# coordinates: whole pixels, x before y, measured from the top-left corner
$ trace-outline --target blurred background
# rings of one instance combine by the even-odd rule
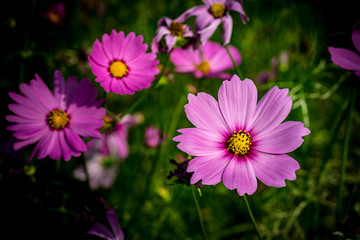
[[[73,171],[82,164],[80,159],[74,158],[67,162],[63,160],[39,159],[27,160],[33,145],[14,153],[11,148],[11,132],[6,130],[7,122],[4,117],[10,114],[8,104],[12,102],[8,95],[9,91],[19,93],[19,83],[29,83],[37,73],[52,90],[54,70],[60,70],[66,78],[75,74],[79,79],[89,78],[99,90],[99,99],[105,95],[92,73],[87,60],[95,40],[112,30],[143,34],[145,43],[150,44],[157,28],[157,21],[164,16],[174,19],[191,7],[202,4],[201,0],[176,1],[154,0],[110,1],[100,0],[81,0],[49,1],[24,0],[20,1],[8,1],[0,9],[2,43],[1,54],[0,90],[2,97],[1,106],[0,195],[0,239],[44,238],[59,239],[101,239],[86,233],[94,221],[105,221],[103,207],[99,198],[101,197],[115,210],[126,239],[203,239],[191,187],[176,181],[176,177],[166,178],[176,167],[169,159],[180,161],[186,158],[171,139],[177,134],[176,129],[192,126],[186,117],[183,108],[190,85],[193,90],[206,92],[216,97],[222,80],[209,78],[197,79],[192,75],[173,73],[173,65],[167,64],[174,81],[167,81],[153,89],[146,99],[134,111],[144,117],[136,126],[129,129],[128,141],[131,153],[119,166],[115,183],[108,189],[101,188],[90,191],[86,183],[74,178]],[[231,12],[234,24],[231,44],[241,51],[242,61],[240,68],[242,75],[255,81],[259,91],[259,98],[274,85],[289,89],[293,102],[293,108],[287,120],[302,121],[311,131],[300,148],[291,154],[300,164],[296,181],[286,181],[286,188],[270,188],[258,181],[258,190],[248,198],[261,233],[264,239],[360,239],[360,194],[359,190],[360,174],[359,104],[356,104],[352,120],[350,140],[343,195],[343,206],[341,212],[336,213],[341,162],[350,89],[358,86],[359,79],[332,63],[327,48],[331,46],[347,48],[356,52],[351,39],[352,30],[360,19],[360,1],[297,1],[243,0],[243,7],[250,21],[243,25],[238,14]],[[200,195],[196,192],[209,239],[256,239],[247,211],[242,200],[235,191],[230,191],[220,183],[215,186],[202,186]],[[145,91],[138,91],[134,95],[124,96],[108,93],[105,102],[114,113],[125,112]],[[156,148],[149,148],[145,143],[145,128],[150,125],[155,126],[167,135],[167,141]],[[221,29],[217,29],[211,40],[221,42]],[[194,18],[190,18],[188,24],[192,27]],[[164,60],[166,56],[160,55],[157,59]]]

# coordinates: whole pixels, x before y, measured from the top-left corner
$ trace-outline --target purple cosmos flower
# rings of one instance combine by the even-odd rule
[[[185,21],[188,17],[192,16],[196,16],[195,23],[195,29],[200,39],[201,43],[205,43],[213,34],[219,25],[223,22],[222,40],[224,45],[228,44],[230,41],[232,33],[233,23],[232,17],[230,16],[229,11],[233,10],[239,13],[244,24],[248,19],[242,7],[242,1],[234,0],[203,0],[204,5],[194,7],[188,10],[179,17],[179,21]]]
[[[360,77],[360,55],[350,50],[342,48],[338,48],[330,47],[328,49],[331,55],[331,60],[337,65],[344,69],[354,71],[357,76]],[[352,34],[352,40],[354,45],[359,52],[360,52],[360,29],[355,29]]]
[[[37,158],[39,159],[48,156],[53,159],[63,158],[67,161],[73,156],[79,157],[87,148],[80,136],[97,138],[101,137],[98,129],[103,125],[103,118],[105,114],[105,108],[98,108],[102,104],[103,100],[95,100],[97,93],[96,89],[87,78],[78,82],[76,76],[70,77],[66,82],[60,71],[55,71],[54,78],[54,93],[51,92],[38,75],[35,75],[35,79],[30,82],[30,85],[24,83],[20,85],[20,90],[24,96],[11,92],[9,94],[12,99],[17,103],[9,105],[9,109],[16,115],[10,115],[6,116],[7,121],[17,123],[6,128],[9,130],[15,131],[14,135],[19,141],[14,144],[14,149],[17,150],[34,143],[38,142],[31,154],[29,161],[38,151]]]
[[[237,189],[238,195],[253,194],[257,187],[257,178],[268,186],[279,187],[285,186],[285,179],[296,180],[295,170],[299,169],[298,162],[286,154],[298,148],[303,142],[302,136],[308,135],[310,131],[301,122],[289,121],[282,123],[290,111],[292,103],[291,98],[287,96],[289,89],[280,89],[276,86],[269,90],[257,104],[257,90],[252,80],[246,79],[242,81],[235,74],[230,81],[223,81],[218,93],[218,102],[211,96],[205,93],[200,93],[196,96],[191,94],[188,95],[189,102],[185,107],[185,111],[188,118],[196,127],[177,130],[183,135],[176,136],[173,140],[179,142],[178,148],[188,154],[196,157],[190,161],[187,171],[194,173],[191,179],[191,185],[202,179],[202,184],[213,185],[222,181],[229,190]]]
[[[114,29],[110,35],[104,34],[102,37],[102,43],[97,39],[94,44],[94,47],[89,58],[89,64],[96,78],[95,80],[100,83],[106,92],[114,92],[122,95],[129,94],[134,94],[134,92],[149,87],[154,79],[159,70],[157,67],[159,61],[155,59],[157,54],[151,53],[146,53],[148,45],[143,43],[143,36],[141,35],[137,36],[132,32],[125,36],[124,32],[117,33]]]
[[[63,24],[65,16],[65,7],[64,3],[55,3],[44,15],[47,19],[53,23],[54,25],[59,26]]]
[[[101,223],[96,222],[90,229],[87,233],[90,234],[109,240],[123,240],[124,238],[124,234],[121,228],[116,214],[114,210],[110,208],[109,208],[106,213],[106,217],[108,221],[109,225],[111,229]]]
[[[226,79],[230,79],[232,75],[222,72],[228,69],[233,69],[233,64],[225,48],[218,43],[210,41],[200,46],[198,50],[191,51],[178,48],[173,51],[170,57],[171,60],[175,66],[175,71],[183,73],[193,73],[196,78],[209,77],[219,78]],[[230,52],[234,59],[237,64],[239,64],[241,60],[240,52],[233,46],[229,46]]]
[[[145,142],[147,147],[151,148],[155,148],[161,144],[165,143],[167,138],[166,134],[162,133],[160,129],[156,127],[152,126],[147,126],[145,132]]]
[[[151,49],[153,53],[168,53],[174,48],[178,45],[178,46],[182,46],[186,44],[187,40],[193,37],[193,33],[187,25],[183,24],[176,19],[172,20],[169,18],[165,17],[158,20],[158,28],[156,32],[155,36],[151,44]],[[161,42],[163,38],[166,46],[163,46]]]

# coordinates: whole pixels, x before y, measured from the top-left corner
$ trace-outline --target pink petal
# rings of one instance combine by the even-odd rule
[[[123,239],[124,237],[124,235],[120,227],[120,225],[116,214],[114,210],[113,209],[109,209],[106,214],[107,219],[112,229],[114,236],[116,236],[116,239]]]
[[[331,59],[334,63],[342,68],[347,70],[351,70],[360,71],[360,56],[355,53],[354,52],[347,49],[342,48],[338,48],[330,47],[328,49],[331,55]]]
[[[102,39],[102,48],[104,52],[108,59],[112,60],[110,61],[114,60],[114,58],[112,50],[112,43],[109,35],[107,34],[103,34]]]
[[[195,30],[198,31],[199,31],[207,27],[211,22],[215,20],[213,16],[209,13],[207,9],[204,9],[196,15],[195,24]]]
[[[119,59],[122,44],[121,44],[124,40],[125,35],[122,31],[118,33],[114,30],[113,29],[110,36],[111,40],[112,55],[115,59]]]
[[[177,49],[174,49],[170,56],[170,60],[172,61],[175,66],[175,70],[176,72],[180,72],[187,73],[192,72],[195,70],[194,59],[193,55],[189,50],[185,50],[180,48],[175,48]]]
[[[228,189],[232,190],[236,188],[239,195],[241,196],[246,193],[250,195],[254,193],[257,187],[257,182],[256,177],[249,158],[246,156],[234,156],[227,166],[223,174],[222,179],[223,183]]]
[[[228,11],[232,10],[236,11],[240,13],[240,16],[241,18],[244,25],[249,19],[246,15],[244,11],[240,2],[236,1],[228,1],[231,3],[226,6],[228,10]]]
[[[188,154],[194,156],[206,156],[215,154],[222,151],[226,148],[224,144],[227,139],[220,135],[215,132],[212,132],[208,130],[197,128],[187,128],[183,129],[177,130],[183,134],[173,138],[174,141],[181,142],[177,146],[179,149]]]
[[[66,88],[66,87],[63,75],[60,71],[56,70],[54,74],[54,96],[56,103],[57,107],[58,105],[60,109],[65,109],[65,100],[66,94],[65,96]]]
[[[269,186],[276,187],[285,187],[285,179],[292,180],[296,179],[295,171],[300,169],[298,162],[289,156],[283,154],[279,155],[268,154],[254,151],[249,157],[256,176],[260,181]]]
[[[71,156],[79,157],[81,154],[80,152],[76,152],[71,149],[73,148],[71,148],[66,140],[65,136],[65,132],[63,131],[59,131],[59,138],[60,146],[59,146],[61,149],[63,159],[66,161],[70,160]]]
[[[31,119],[35,120],[44,121],[46,120],[46,113],[42,113],[32,111],[32,109],[29,109],[26,105],[14,104],[9,104],[8,106],[9,110],[16,114],[18,116],[27,119]]]
[[[220,110],[219,105],[214,98],[210,95],[206,93],[198,93],[198,95],[189,94],[188,97],[189,103],[184,106],[187,117],[196,127],[205,129],[216,132],[222,136],[228,137],[226,136],[231,130],[228,126]]]
[[[91,52],[90,59],[95,62],[99,65],[107,68],[108,67],[110,63],[113,59],[111,59],[107,56],[105,54],[103,50],[102,45],[98,39],[96,39],[96,40],[94,43],[93,49]]]
[[[183,23],[181,22],[183,22],[188,18],[192,16],[195,16],[200,14],[205,11],[207,11],[207,7],[205,6],[196,6],[188,10],[179,16],[175,21]]]
[[[280,89],[276,86],[268,91],[262,98],[259,102],[257,106],[251,122],[248,126],[249,131],[251,131],[251,135],[255,136],[255,135],[264,131],[269,131],[280,124],[287,116],[291,110],[292,102],[291,98],[287,96],[288,92],[288,89]]]
[[[223,45],[227,45],[230,41],[232,33],[233,26],[233,22],[232,17],[228,14],[226,14],[222,19],[223,24],[222,37]]]
[[[75,151],[80,152],[86,151],[86,146],[83,141],[72,129],[66,128],[64,129],[66,140],[71,148]]]
[[[200,180],[202,180],[202,183],[206,185],[213,185],[219,183],[221,180],[225,169],[231,159],[231,155],[228,154],[226,150],[215,154],[207,156],[201,156],[193,158],[189,163],[187,170],[187,172],[194,172],[191,179],[191,184],[194,184]]]
[[[210,23],[207,27],[202,29],[197,32],[199,35],[200,40],[202,44],[203,44],[208,41],[208,40],[213,34],[217,28],[220,24],[221,23],[221,19],[215,19],[214,21]]]
[[[229,56],[224,47],[223,47],[217,51],[215,55],[208,59],[211,63],[211,71],[214,72],[220,72],[224,71],[228,69],[234,69],[233,64]],[[231,46],[228,46],[230,53],[234,59],[237,65],[239,65],[241,61],[241,59],[240,52],[234,47],[230,45]],[[221,78],[224,79],[228,79],[228,81],[231,77],[229,78]]]
[[[114,239],[114,236],[107,227],[102,224],[98,223],[95,223],[87,233],[90,234],[95,235],[104,239]]]
[[[352,40],[354,45],[359,52],[360,52],[360,29],[355,29],[352,34]]]
[[[234,75],[230,81],[223,81],[218,93],[219,105],[223,116],[232,131],[249,130],[248,125],[249,122],[252,118],[256,108],[257,96],[257,90],[255,85],[252,80],[246,79],[242,82],[237,75]]]
[[[311,132],[306,128],[305,128],[303,122],[289,121],[281,124],[274,128],[270,131],[264,133],[260,133],[254,137],[254,140],[252,148],[259,151],[267,153],[281,154],[291,152],[300,147],[303,141],[302,136],[308,135]]]
[[[9,96],[17,103],[19,103],[19,105],[24,105],[32,111],[42,114],[47,113],[49,112],[48,108],[43,105],[38,99],[34,99],[32,98],[31,100],[28,98],[18,94],[11,92],[9,92]]]

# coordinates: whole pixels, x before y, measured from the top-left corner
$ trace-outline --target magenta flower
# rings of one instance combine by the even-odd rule
[[[55,3],[44,15],[47,19],[53,23],[54,25],[59,26],[63,24],[65,16],[65,7],[64,3],[60,3]]]
[[[53,159],[58,159],[61,157],[67,161],[73,156],[79,157],[87,148],[80,136],[87,138],[100,138],[99,128],[103,125],[103,118],[105,114],[105,109],[98,107],[102,104],[103,100],[95,100],[97,93],[96,89],[87,78],[78,82],[76,76],[70,77],[66,82],[60,71],[55,71],[54,78],[54,93],[51,92],[38,75],[35,75],[35,79],[30,82],[30,85],[24,83],[20,85],[20,90],[24,96],[11,92],[9,94],[12,99],[17,103],[9,105],[9,109],[16,115],[10,115],[6,116],[7,121],[17,123],[6,128],[9,130],[15,131],[14,135],[19,141],[14,144],[14,149],[17,150],[29,145],[38,142],[31,154],[29,160],[38,152],[37,159],[43,158],[49,155]]]
[[[165,143],[167,138],[166,134],[162,133],[162,132],[159,128],[152,126],[148,126],[145,130],[145,143],[147,147],[151,148],[155,148],[159,146],[161,144]]]
[[[101,223],[97,222],[93,225],[87,233],[90,234],[109,240],[123,240],[124,238],[124,234],[121,228],[116,214],[114,210],[110,208],[110,209],[107,210],[106,215],[107,220],[111,229]]]
[[[102,43],[97,39],[94,44],[94,47],[89,58],[89,64],[91,67],[93,73],[96,77],[95,81],[99,82],[106,92],[114,92],[122,95],[129,94],[134,94],[135,91],[150,87],[151,83],[155,78],[155,75],[160,71],[157,67],[159,61],[155,59],[157,54],[151,53],[146,53],[147,48],[147,44],[143,44],[143,36],[141,35],[137,36],[132,32],[125,36],[124,32],[117,33],[114,29],[110,35],[104,34],[102,37]]]
[[[168,53],[177,46],[183,46],[189,39],[193,37],[193,33],[187,25],[183,24],[176,19],[172,20],[169,18],[165,17],[158,20],[158,28],[151,44],[151,49],[153,53]],[[164,47],[162,43],[163,38],[165,42]]]
[[[192,16],[196,16],[195,23],[195,29],[200,39],[201,43],[205,43],[213,34],[217,28],[221,23],[223,24],[222,39],[224,45],[228,44],[230,41],[232,33],[233,23],[232,17],[230,16],[229,11],[233,10],[239,13],[243,23],[249,20],[242,7],[242,1],[234,0],[203,0],[204,5],[194,7],[188,10],[179,17],[179,21],[185,21],[188,17]]]
[[[179,142],[178,148],[188,154],[196,157],[190,161],[187,171],[194,173],[191,179],[191,185],[201,180],[204,185],[214,185],[221,181],[229,190],[237,189],[238,195],[253,194],[257,187],[257,178],[268,186],[279,187],[285,186],[285,179],[292,180],[296,179],[295,171],[300,168],[298,162],[286,154],[298,148],[303,142],[302,136],[308,135],[310,131],[301,122],[289,121],[282,123],[290,111],[292,103],[291,98],[287,96],[289,89],[280,89],[276,86],[269,90],[257,104],[257,90],[252,80],[246,79],[242,81],[235,74],[230,81],[223,81],[218,93],[219,103],[211,96],[205,93],[200,93],[196,96],[189,94],[189,102],[185,107],[185,111],[188,118],[196,127],[177,130],[183,135],[176,136],[173,140]]]
[[[354,71],[357,76],[360,77],[360,55],[350,50],[342,48],[338,48],[330,47],[328,49],[331,55],[331,60],[337,65],[344,69]],[[360,29],[355,29],[352,34],[352,40],[354,45],[356,49],[360,52]]]
[[[222,72],[228,69],[233,69],[233,64],[225,48],[218,43],[210,41],[200,46],[198,50],[186,50],[178,48],[173,51],[170,57],[170,59],[175,66],[175,71],[182,73],[193,73],[196,78],[210,77],[226,79],[230,79],[232,75]],[[230,52],[234,59],[237,64],[239,64],[241,60],[240,52],[233,46],[229,46]]]

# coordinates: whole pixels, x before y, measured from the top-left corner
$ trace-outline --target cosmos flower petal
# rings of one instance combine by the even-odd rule
[[[202,12],[196,15],[197,16],[195,20],[195,28],[197,31],[201,30],[210,24],[214,19],[214,17],[207,11],[202,11]]]
[[[170,56],[170,60],[174,63],[176,72],[182,72],[184,73],[189,72],[193,72],[195,69],[194,59],[193,55],[190,51],[179,48],[175,49],[174,49]]]
[[[181,22],[183,22],[188,18],[192,16],[198,16],[196,15],[203,13],[201,12],[207,11],[207,10],[206,6],[196,6],[192,8],[191,8],[179,16],[176,20],[176,21]]]
[[[225,45],[229,44],[231,37],[232,33],[233,23],[232,17],[228,14],[222,18],[223,25],[222,36],[223,45]]]
[[[62,109],[65,109],[66,105],[65,104],[65,95],[66,87],[64,78],[61,72],[57,70],[54,74],[54,96],[57,106]]]
[[[102,39],[102,44],[103,42],[102,48],[104,52],[108,59],[113,60],[114,60],[115,56],[113,56],[112,45],[112,43],[109,35],[107,34],[103,34]]]
[[[233,64],[225,48],[219,46],[218,44],[218,48],[214,55],[212,55],[209,59],[211,63],[211,72],[220,72],[220,73],[228,69],[232,69],[233,68]],[[228,47],[231,54],[237,65],[239,65],[241,61],[241,56],[239,50],[233,46],[229,45]],[[231,76],[230,78],[220,78],[223,79],[230,80]],[[216,48],[213,44],[212,48]],[[206,45],[210,43],[212,42],[208,42]]]
[[[79,135],[75,133],[72,129],[66,128],[64,129],[66,140],[72,148],[73,149],[78,152],[86,151],[86,146],[83,141],[79,136]]]
[[[278,155],[255,152],[249,156],[253,168],[256,176],[260,181],[269,186],[276,187],[285,187],[285,179],[291,180],[295,180],[296,176],[295,171],[300,169],[298,162],[289,156],[282,154]]]
[[[91,228],[87,233],[90,234],[95,235],[104,239],[114,239],[114,236],[107,227],[100,223],[94,223],[94,224]]]
[[[61,155],[61,148],[58,146],[60,146],[59,133],[58,131],[54,131],[49,142],[48,141],[49,157],[51,158],[55,160],[56,160],[60,159]]]
[[[360,29],[355,29],[352,33],[352,40],[354,45],[359,52],[360,52]]]
[[[106,216],[111,227],[113,233],[117,240],[118,238],[123,239],[124,237],[124,235],[119,223],[117,216],[114,210],[113,209],[109,209],[106,214]]]
[[[222,179],[223,182],[226,187],[231,190],[236,189],[239,195],[242,196],[246,193],[250,195],[254,193],[257,187],[257,182],[255,174],[253,168],[251,164],[251,160],[247,157],[238,156],[234,156],[227,166],[223,174]]]
[[[48,110],[41,102],[36,99],[33,101],[29,101],[29,98],[23,96],[12,92],[9,92],[9,96],[17,103],[21,105],[26,105],[29,110],[30,108],[32,112],[33,111],[37,113],[42,114],[46,113]]]
[[[206,93],[198,93],[198,95],[189,94],[188,97],[189,103],[185,105],[185,110],[187,117],[196,127],[205,129],[217,132],[217,134],[224,135],[229,132],[232,132],[229,128],[224,119],[220,110],[219,105],[214,98],[210,95]]]
[[[219,152],[219,151],[223,151],[224,145],[223,143],[224,139],[221,135],[215,134],[208,130],[197,128],[187,128],[183,129],[177,130],[183,134],[173,138],[174,141],[181,142],[177,146],[179,149],[188,154],[194,156],[206,156],[215,154]]]
[[[244,11],[240,2],[236,1],[229,1],[229,5],[228,3],[227,6],[226,6],[229,11],[232,10],[236,11],[240,13],[240,16],[242,20],[243,24],[245,24],[249,19],[246,15]]]
[[[190,181],[192,185],[201,180],[202,180],[202,184],[209,185],[213,185],[218,183],[222,180],[223,173],[226,167],[231,160],[231,156],[223,151],[207,156],[199,156],[192,159],[189,163],[187,170],[187,172],[194,172]]]
[[[114,30],[113,29],[110,36],[111,40],[111,44],[112,54],[113,58],[117,59],[121,54],[122,46],[119,44],[118,43],[123,41],[125,37],[125,36],[124,32],[120,32],[118,33]]]
[[[339,48],[329,47],[328,49],[331,55],[331,59],[334,63],[342,68],[347,70],[351,70],[360,71],[360,56],[352,51],[348,50],[349,49]]]
[[[96,62],[99,66],[108,67],[109,61],[110,63],[112,59],[109,58],[105,53],[99,40],[97,38],[96,41],[94,43],[93,49],[89,58],[90,61],[92,61]]]
[[[199,37],[202,44],[206,43],[208,40],[213,34],[217,28],[220,24],[221,23],[221,19],[215,19],[214,21],[209,24],[206,28],[202,28],[204,29],[198,31]]]
[[[306,128],[305,128],[303,123],[294,121],[288,121],[281,124],[274,128],[270,131],[264,133],[260,133],[260,134],[256,136],[253,147],[255,150],[267,153],[280,154],[291,152],[300,147],[303,141],[302,136],[308,135],[311,132]]]
[[[59,138],[60,146],[62,154],[62,156],[65,161],[69,161],[71,157],[72,156],[79,157],[81,154],[81,152],[74,151],[69,145],[66,139],[64,131],[60,131],[59,134]]]
[[[245,130],[249,131],[247,124],[252,118],[256,108],[257,98],[257,90],[255,85],[252,80],[246,79],[242,82],[238,76],[234,75],[230,81],[224,81],[219,90],[218,96],[220,109],[222,114],[230,128],[234,131]]]
[[[253,116],[252,120],[248,126],[249,131],[251,132],[254,137],[257,133],[269,131],[280,124],[287,116],[291,110],[292,102],[291,97],[287,96],[288,92],[288,89],[280,89],[276,86],[268,91],[262,98],[256,106],[256,110]]]

